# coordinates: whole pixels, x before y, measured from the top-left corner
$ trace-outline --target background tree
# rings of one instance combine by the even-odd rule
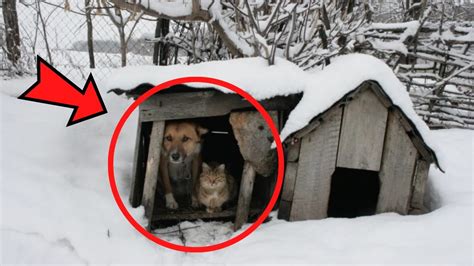
[[[21,55],[20,48],[20,36],[18,22],[18,17],[16,7],[16,0],[2,0],[3,7],[2,8],[5,27],[6,49],[7,57],[13,65],[17,65]]]

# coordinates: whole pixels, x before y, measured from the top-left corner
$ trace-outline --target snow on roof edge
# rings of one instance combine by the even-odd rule
[[[350,54],[337,57],[323,70],[315,72],[305,72],[293,63],[281,58],[277,59],[275,65],[269,66],[264,58],[243,58],[224,61],[214,61],[191,65],[151,66],[128,67],[117,70],[112,76],[106,86],[110,89],[122,88],[127,89],[132,89],[144,83],[157,84],[176,78],[190,76],[206,76],[224,80],[241,88],[258,100],[262,100],[278,96],[283,96],[303,92],[303,97],[297,105],[291,112],[280,134],[282,140],[284,140],[295,132],[305,127],[314,118],[328,109],[348,93],[366,81],[372,80],[378,83],[384,92],[394,105],[398,107],[413,124],[426,145],[433,151],[439,169],[445,159],[439,157],[437,152],[439,148],[431,136],[430,130],[426,124],[416,113],[413,108],[413,104],[405,87],[394,74],[391,68],[382,61],[370,55],[358,54]],[[197,84],[193,83],[188,85],[194,87],[214,87],[207,84]],[[233,93],[224,88],[215,88],[225,93]]]

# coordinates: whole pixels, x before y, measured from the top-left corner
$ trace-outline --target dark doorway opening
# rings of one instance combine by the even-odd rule
[[[372,171],[343,168],[336,168],[331,181],[331,189],[328,208],[328,217],[340,217],[351,218],[375,214],[380,187],[378,172]]]

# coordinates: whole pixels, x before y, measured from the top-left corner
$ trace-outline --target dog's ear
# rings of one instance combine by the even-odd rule
[[[206,128],[199,126],[197,126],[197,129],[196,129],[199,136],[201,136],[207,133],[208,133],[209,130]]]
[[[225,171],[225,164],[220,164],[217,168],[218,171],[223,172]]]
[[[202,168],[203,172],[209,172],[210,170],[210,168],[208,164],[204,162],[202,164]]]

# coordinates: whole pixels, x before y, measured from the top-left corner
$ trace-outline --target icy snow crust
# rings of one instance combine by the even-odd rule
[[[147,83],[156,85],[172,79],[188,76],[206,76],[223,80],[231,83],[246,91],[259,101],[277,96],[283,96],[303,92],[303,97],[296,107],[291,112],[288,119],[281,132],[281,139],[284,140],[293,133],[306,126],[312,119],[325,111],[344,96],[365,81],[370,80],[377,81],[394,105],[398,106],[413,123],[425,142],[433,151],[437,151],[436,143],[431,139],[429,129],[422,119],[415,113],[413,106],[405,87],[384,62],[370,55],[356,54],[351,54],[335,58],[330,65],[320,72],[305,72],[292,63],[283,59],[277,59],[275,65],[269,67],[266,60],[262,58],[247,58],[224,61],[217,61],[191,65],[155,66],[125,67],[115,72],[106,85],[108,89],[120,88],[126,90],[132,89],[141,84]],[[213,87],[208,84],[194,84],[186,84],[196,88],[206,87]],[[224,88],[214,88],[225,93],[234,93]],[[439,163],[442,167],[443,158],[438,158]]]

